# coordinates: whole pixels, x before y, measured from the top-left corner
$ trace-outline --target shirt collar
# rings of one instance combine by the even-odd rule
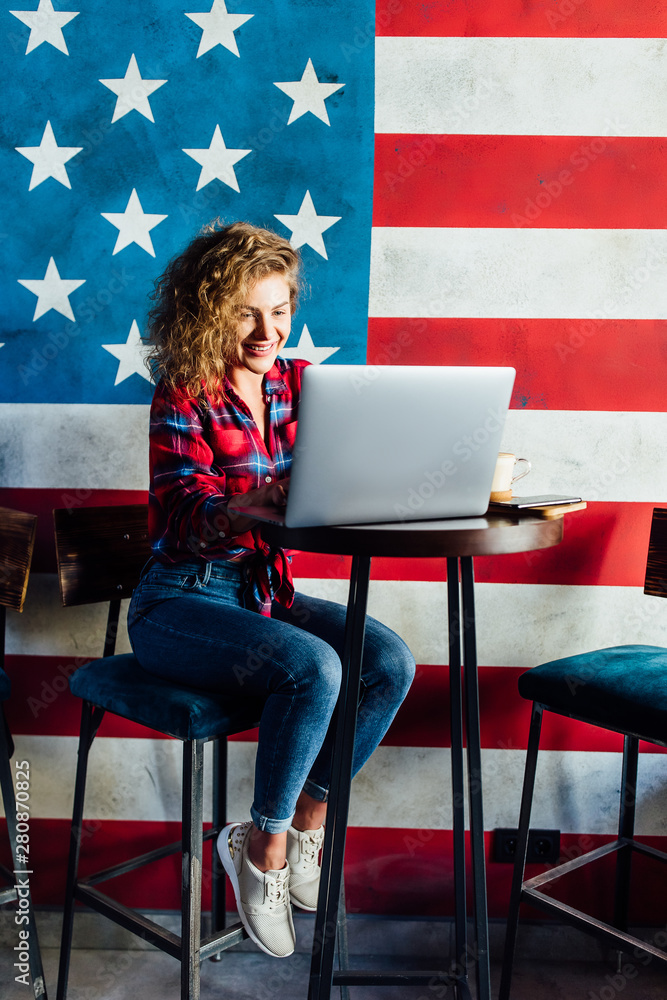
[[[264,391],[265,395],[277,395],[284,394],[289,392],[289,388],[283,376],[283,371],[280,365],[280,360],[276,361],[265,377],[264,386]]]
[[[264,396],[275,395],[288,394],[290,390],[288,385],[283,376],[284,369],[282,366],[281,359],[277,359],[273,366],[266,374],[264,380]],[[235,401],[239,398],[228,378],[225,376],[224,382],[226,393],[234,397]]]

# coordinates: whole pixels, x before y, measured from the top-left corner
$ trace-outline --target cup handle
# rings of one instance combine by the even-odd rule
[[[531,470],[531,463],[529,460],[522,458],[517,458],[515,464],[515,469],[522,463],[525,467],[524,469],[513,476],[512,480],[512,484],[527,475]]]

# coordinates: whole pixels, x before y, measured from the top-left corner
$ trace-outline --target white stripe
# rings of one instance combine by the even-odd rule
[[[85,817],[93,820],[176,821],[180,819],[181,744],[173,740],[98,738],[92,748],[87,786]],[[448,749],[380,746],[354,781],[350,815],[350,826],[420,829],[451,829],[450,758]],[[620,754],[599,752],[543,751],[540,758],[532,822],[535,827],[557,828],[565,832],[612,833],[617,823]],[[16,738],[17,758],[30,761],[31,813],[35,818],[67,818],[71,816],[77,740],[69,737],[20,736]],[[482,751],[485,829],[517,825],[525,752],[489,749]],[[647,753],[640,756],[638,795],[637,832],[642,835],[667,835],[667,780],[664,755]],[[229,819],[247,819],[252,798],[256,744],[233,741],[229,745]],[[205,771],[206,783],[205,820],[210,820],[210,757],[207,752]]]
[[[9,615],[7,622],[7,653],[63,657],[68,661],[62,665],[68,668],[79,658],[93,658],[102,656],[108,608],[105,603],[64,608],[61,602],[57,577],[51,574],[31,573],[23,613]],[[127,602],[123,602],[120,625],[116,643],[116,652],[123,653],[131,651],[126,628]]]
[[[77,506],[86,501],[90,490],[100,489],[127,490],[148,490],[148,429],[149,407],[145,405],[37,404],[13,404],[0,404],[0,486],[11,488],[46,488],[63,490],[60,506]]]
[[[535,494],[572,492],[590,501],[663,502],[667,496],[667,464],[659,460],[667,437],[667,413],[534,410],[511,410],[508,414],[502,449],[531,458],[534,470],[521,485],[523,494]],[[8,460],[0,485],[44,489],[62,487],[57,503],[61,506],[77,506],[87,501],[93,489],[146,489],[148,474],[147,436],[143,418],[148,408],[135,407],[145,411],[120,450],[105,460],[105,439],[99,430],[113,425],[117,409],[123,411],[123,407],[101,405],[82,415],[75,406],[69,424],[70,448],[62,444],[60,423],[50,424],[50,413],[60,407],[11,405],[0,409],[0,433],[9,441],[8,452],[22,455],[19,466]],[[41,426],[43,441],[38,451],[32,450],[32,427]],[[65,451],[72,459],[60,462]]]
[[[667,231],[655,229],[451,228],[375,227],[372,235],[369,313],[373,317],[437,317],[617,319],[667,318]]]
[[[667,498],[667,464],[662,459],[667,433],[667,413],[561,410],[509,410],[500,448],[506,451],[532,459],[532,469],[528,477],[516,485],[518,495],[573,494],[591,502],[598,501],[663,503]]]
[[[478,661],[481,666],[529,666],[589,650],[620,644],[637,643],[667,646],[667,619],[662,598],[646,597],[639,588],[476,583],[475,591]],[[425,664],[445,664],[449,661],[446,645],[446,601],[445,584],[422,581],[371,581],[368,612],[397,632],[408,644],[417,662]],[[344,581],[304,579],[297,581],[298,589],[315,596],[344,602],[347,585]]]
[[[379,37],[376,41],[376,131],[382,133],[412,133],[600,135],[664,136],[667,132],[667,64],[664,40],[645,38]]]
[[[479,664],[493,666],[527,666],[588,650],[619,644],[638,643],[667,646],[667,619],[662,598],[644,596],[640,588],[622,587],[534,585],[476,583],[475,591]],[[105,618],[99,609],[86,607],[60,608],[55,577],[32,575],[24,614],[8,614],[8,652],[13,654],[61,656],[64,671],[79,658],[101,656]],[[448,662],[446,643],[446,597],[444,582],[373,580],[370,588],[368,612],[396,631],[408,643],[418,664],[444,664]],[[300,592],[346,604],[348,585],[346,580],[300,579],[295,582]],[[122,653],[130,650],[123,615],[117,650]],[[57,670],[53,677],[62,677],[63,671]]]

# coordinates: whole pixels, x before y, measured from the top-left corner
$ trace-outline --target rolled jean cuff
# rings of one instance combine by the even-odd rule
[[[286,832],[292,824],[293,814],[289,817],[284,819],[279,819],[267,817],[257,811],[253,803],[250,810],[251,818],[256,828],[262,831],[272,834],[276,834]]]
[[[310,796],[316,800],[322,802],[328,802],[329,790],[318,785],[309,778],[304,782],[303,790]]]

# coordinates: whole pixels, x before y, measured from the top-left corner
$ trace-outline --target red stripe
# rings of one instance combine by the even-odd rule
[[[624,503],[600,502],[589,504],[586,510],[574,512],[566,517],[564,539],[560,545],[544,550],[493,557],[476,557],[475,574],[478,582],[596,586],[643,586],[653,503]],[[414,580],[441,581],[446,579],[446,564],[444,559],[401,559],[377,558],[372,561],[371,576],[377,580]],[[349,560],[307,553],[296,553],[293,559],[294,577],[325,579],[349,579]]]
[[[375,189],[373,226],[545,228],[666,228],[667,208],[663,194],[665,139],[652,137],[500,135],[405,135],[377,134],[375,144]]]
[[[78,737],[82,703],[66,688],[66,678],[78,664],[53,657],[32,657],[10,656],[7,663],[7,670],[12,682],[12,694],[5,707],[11,731],[16,735],[64,736]],[[448,669],[439,665],[418,665],[415,681],[383,742],[387,746],[412,747],[448,747],[450,743]],[[519,697],[516,681],[525,668],[481,666],[479,670],[480,705],[482,747],[492,749],[526,749],[531,705]],[[541,747],[548,750],[621,752],[623,740],[617,734],[548,714],[544,721]],[[129,738],[165,738],[162,733],[135,724],[112,714],[106,714],[98,733],[102,737]],[[257,729],[229,738],[234,741],[253,742],[257,740]],[[663,752],[658,747],[648,743],[641,748],[648,752]]]
[[[625,586],[643,586],[645,560],[653,503],[602,503],[589,503],[588,509],[567,516],[564,542],[554,548],[528,553],[489,558],[478,557],[475,562],[477,579],[482,582]],[[63,497],[60,491],[0,489],[0,505],[39,514],[38,535],[33,562],[33,572],[55,572],[55,561],[51,512],[55,499]],[[376,558],[372,564],[372,578],[379,580],[446,580],[445,559],[394,559]],[[295,552],[292,567],[295,578],[349,579],[350,558]],[[146,502],[145,493],[122,491],[93,491],[87,499],[89,505]]]
[[[398,829],[351,827],[347,834],[345,870],[348,913],[449,916],[453,914],[452,831],[404,828]],[[179,823],[85,820],[80,873],[87,874],[180,838]],[[70,823],[66,820],[33,820],[30,827],[31,854],[40,860],[30,881],[35,903],[62,906]],[[102,888],[125,905],[160,910],[180,909],[180,875],[178,854],[166,859],[117,879]],[[599,864],[579,871],[573,880],[563,879],[558,885],[558,895],[573,905],[603,907],[613,889],[613,872]],[[633,864],[632,922],[647,924],[664,922],[663,900],[655,891],[655,871],[639,856]],[[506,916],[513,866],[492,862],[493,832],[485,833],[489,913],[493,918]],[[610,837],[569,834],[561,836],[562,858],[569,859],[609,841]],[[203,909],[210,909],[210,844],[205,847],[203,874]],[[641,839],[655,848],[666,850],[667,837],[650,837]],[[530,865],[526,873],[532,876],[544,869]],[[235,910],[232,894],[228,891],[227,904],[230,911]]]
[[[359,827],[348,830],[345,864],[346,893],[349,887],[349,912],[440,916],[453,914],[453,843],[451,831],[420,829],[380,829]],[[615,858],[609,857],[602,863],[579,869],[573,877],[560,879],[553,894],[571,905],[601,916],[612,912]],[[656,863],[643,859],[636,873],[633,859],[633,886],[630,922],[664,925],[664,905],[662,893],[656,891]],[[506,918],[513,865],[492,862],[493,831],[485,833],[489,917]],[[561,838],[561,855],[564,860],[572,859],[609,842],[612,837],[581,834],[564,834]],[[664,851],[667,837],[650,837],[641,840]],[[526,868],[527,877],[533,877],[544,870],[544,866],[531,865]],[[523,916],[543,921],[545,916],[536,911],[522,911]],[[467,877],[468,905],[472,905],[472,879]]]
[[[376,35],[392,36],[592,37],[664,37],[667,33],[667,13],[661,4],[645,4],[620,0],[556,0],[546,3],[542,0],[450,0],[446,3],[406,3],[401,0],[378,0],[376,8]]]
[[[449,747],[451,743],[449,716],[449,697],[448,670],[446,666],[420,664],[417,668],[416,678],[387,735],[383,741],[384,745],[404,747]],[[526,750],[532,704],[519,696],[516,682],[526,668],[481,666],[479,672],[481,746],[486,749]],[[548,713],[544,717],[540,746],[542,750],[623,752],[623,740],[619,734]],[[641,743],[642,751],[654,753],[667,751],[653,744]]]
[[[142,503],[147,503],[148,491],[71,489],[20,489],[0,488],[0,505],[38,515],[36,539],[32,567],[33,572],[56,572],[56,564],[52,511],[56,508],[71,508]]]
[[[369,322],[367,357],[370,364],[436,365],[512,365],[517,372],[511,404],[513,408],[661,412],[667,410],[667,397],[662,380],[656,375],[664,369],[667,320],[522,319],[438,318],[425,319],[371,318]]]

